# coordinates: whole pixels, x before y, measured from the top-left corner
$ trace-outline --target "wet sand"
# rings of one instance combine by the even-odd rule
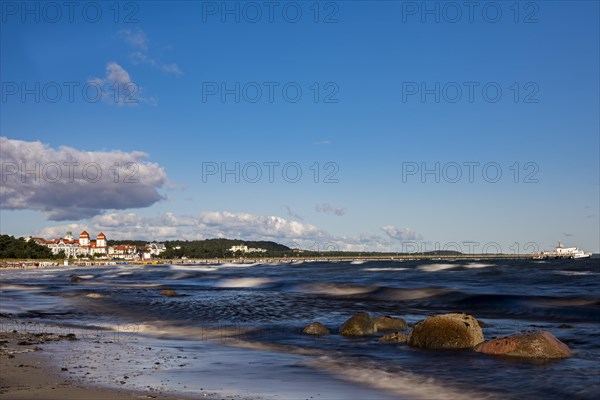
[[[75,400],[132,399],[186,400],[195,398],[210,399],[225,398],[214,393],[200,393],[196,396],[186,396],[166,391],[161,388],[149,387],[145,391],[137,389],[129,389],[127,383],[127,371],[122,371],[122,381],[114,382],[123,388],[94,385],[94,368],[64,361],[74,358],[65,357],[65,352],[81,352],[82,346],[69,346],[70,340],[79,340],[72,336],[44,333],[0,332],[0,399],[5,400],[25,400],[48,399]]]

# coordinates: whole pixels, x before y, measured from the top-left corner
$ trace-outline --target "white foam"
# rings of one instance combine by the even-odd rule
[[[260,264],[257,263],[226,263],[222,264],[217,265],[222,268],[245,268],[255,266]]]
[[[349,295],[369,293],[377,289],[373,286],[356,286],[334,283],[311,283],[309,284],[303,284],[296,286],[300,291],[312,293],[316,294],[337,295]]]
[[[363,271],[377,272],[384,271],[382,272],[389,271],[401,271],[408,270],[408,268],[400,267],[392,267],[390,268],[364,268]]]
[[[19,285],[17,284],[10,285],[4,284],[0,284],[0,290],[39,290],[43,289],[42,287],[34,286]]]
[[[190,274],[183,272],[178,272],[168,278],[170,279],[178,280],[180,279],[184,279],[194,276]]]
[[[424,400],[434,399],[441,400],[448,400],[494,399],[492,394],[470,390],[459,389],[436,383],[434,379],[404,371],[394,372],[371,366],[363,366],[355,362],[341,360],[327,356],[323,356],[308,362],[312,367],[330,372],[344,379],[363,384],[392,393],[405,398]]]
[[[410,289],[388,288],[384,288],[386,289],[384,293],[378,296],[378,298],[389,300],[397,301],[401,301],[423,299],[429,298],[446,294],[452,292],[452,289],[440,288],[432,288]]]
[[[466,268],[471,268],[475,269],[478,268],[483,268],[493,266],[495,266],[495,264],[476,263],[469,263],[463,266]]]
[[[262,278],[235,278],[231,279],[225,279],[218,282],[215,286],[225,288],[234,288],[251,287],[255,287],[260,286],[274,282],[272,279]]]
[[[169,269],[176,271],[197,271],[206,272],[218,270],[219,269],[215,266],[195,266],[175,265],[171,265],[170,264]]]
[[[600,275],[600,273],[589,271],[556,271],[555,274],[570,276],[589,275]]]
[[[367,261],[363,260],[355,260],[349,263],[352,265],[361,265],[365,263]]]
[[[429,272],[435,272],[449,269],[458,267],[460,265],[454,264],[429,264],[427,265],[422,265],[417,268],[418,269],[422,271]]]

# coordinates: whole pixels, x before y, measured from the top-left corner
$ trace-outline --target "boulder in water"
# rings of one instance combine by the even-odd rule
[[[165,296],[174,297],[172,296],[177,296],[177,293],[173,290],[169,289],[165,289],[160,292],[161,295]]]
[[[83,279],[80,277],[75,275],[71,275],[70,280],[71,282],[76,283],[81,281]]]
[[[376,331],[392,331],[403,330],[407,328],[407,323],[402,319],[389,316],[380,316],[372,319],[375,327]]]
[[[426,349],[461,349],[472,348],[480,343],[484,341],[482,330],[477,320],[472,316],[466,314],[450,313],[430,317],[417,323],[413,328],[409,336],[408,342],[409,346]]]
[[[548,331],[534,331],[490,340],[483,342],[475,347],[475,351],[491,355],[499,355],[530,358],[545,358],[549,359],[556,358],[567,358],[572,356],[572,353],[568,346],[558,339]]]
[[[408,336],[400,332],[395,332],[386,335],[379,338],[379,342],[397,342],[402,343],[407,341],[408,340]]]
[[[350,318],[340,327],[339,331],[341,335],[346,336],[369,336],[373,335],[377,331],[374,324],[368,313],[360,313],[354,315]]]
[[[329,335],[330,331],[322,324],[318,322],[313,322],[304,328],[303,331],[304,334],[313,335]]]

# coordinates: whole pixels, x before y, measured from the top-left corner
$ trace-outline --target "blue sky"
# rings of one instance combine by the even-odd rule
[[[306,246],[399,251],[417,243],[428,250],[458,242],[464,251],[496,242],[505,251],[549,248],[559,240],[597,253],[600,249],[599,216],[599,95],[599,2],[481,2],[470,11],[462,2],[279,2],[268,7],[262,2],[158,2],[80,3],[70,18],[68,9],[53,9],[42,2],[2,2],[1,53],[2,107],[0,124],[3,183],[1,215],[1,232],[16,235],[61,235],[68,229],[103,230],[109,238],[188,239],[220,236],[272,240]],[[68,158],[84,164],[98,161],[104,174],[102,180],[66,182],[50,179],[40,170],[21,182],[22,165],[61,163]],[[135,163],[137,183],[112,180],[113,164]],[[239,164],[240,182],[231,174],[221,177],[221,166],[234,170]],[[133,104],[124,102],[131,87],[136,88]],[[440,174],[421,175],[422,168],[437,169]],[[202,175],[214,165],[220,170],[215,175]],[[105,96],[92,102],[98,87]],[[257,164],[263,176],[253,182]],[[293,183],[296,170],[303,175]],[[70,100],[68,85],[75,88]],[[285,164],[289,175],[281,175]]]

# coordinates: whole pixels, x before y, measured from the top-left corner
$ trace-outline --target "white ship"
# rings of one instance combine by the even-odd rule
[[[542,251],[541,258],[564,258],[573,259],[590,258],[592,253],[586,253],[576,247],[571,247],[567,248],[563,247],[562,243],[560,241],[554,251]]]

